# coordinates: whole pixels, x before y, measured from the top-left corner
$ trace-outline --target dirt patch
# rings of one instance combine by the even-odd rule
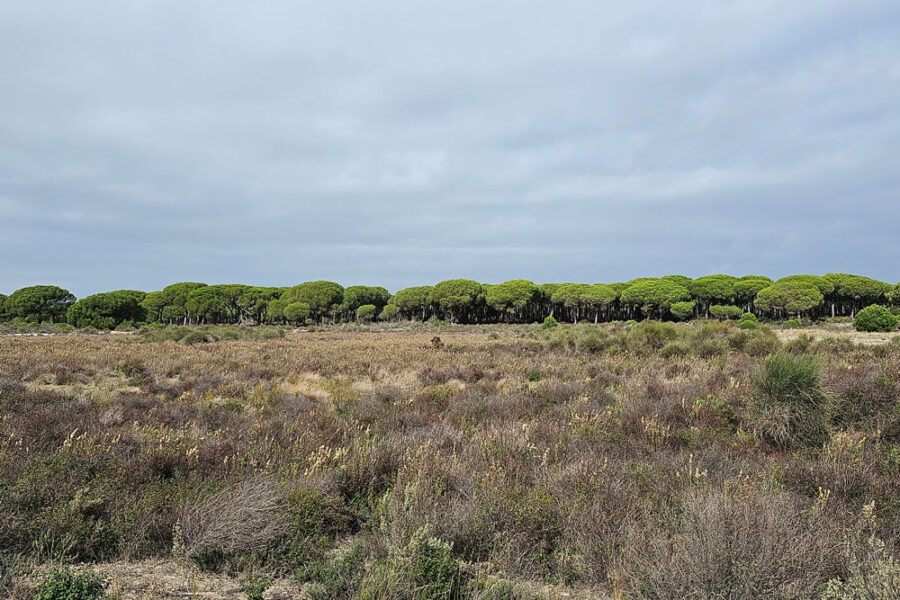
[[[776,333],[782,342],[788,342],[804,335],[812,336],[817,341],[827,337],[850,340],[852,343],[863,346],[871,346],[889,343],[900,334],[900,332],[856,332],[849,324],[844,327],[831,326],[824,328],[777,329]]]

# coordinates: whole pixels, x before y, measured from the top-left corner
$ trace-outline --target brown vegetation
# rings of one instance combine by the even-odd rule
[[[3,567],[8,580],[25,564],[52,561],[101,562],[185,557],[206,570],[288,578],[310,598],[526,598],[556,585],[591,597],[666,598],[815,598],[830,580],[849,577],[874,538],[892,555],[900,538],[900,344],[857,346],[828,338],[783,344],[766,328],[745,332],[730,324],[678,325],[652,323],[562,327],[549,331],[523,326],[441,331],[438,344],[433,331],[381,333],[313,332],[255,341],[237,340],[195,344],[93,336],[0,339],[0,555],[19,558]],[[792,356],[814,354],[828,402],[814,433],[789,444],[760,426],[760,410],[781,410],[777,388],[759,383],[762,361],[780,349]]]

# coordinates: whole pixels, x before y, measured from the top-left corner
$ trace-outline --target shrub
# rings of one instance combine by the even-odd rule
[[[362,600],[375,600],[385,598],[392,598],[400,600],[445,600],[459,597],[467,585],[467,578],[461,569],[458,561],[453,557],[451,544],[429,535],[426,528],[414,532],[408,544],[397,553],[375,566],[373,573],[364,580],[358,597]]]
[[[629,598],[652,598],[657,600],[708,599],[754,600],[758,599],[783,600],[815,597],[813,592],[834,574],[833,564],[838,553],[835,537],[804,517],[802,506],[785,493],[775,494],[746,489],[732,491],[699,491],[691,493],[684,502],[672,533],[660,532],[649,539],[640,538],[632,551]]]
[[[807,445],[820,445],[828,439],[828,424],[830,401],[829,395],[823,387],[820,378],[820,366],[815,358],[808,355],[796,356],[785,353],[779,353],[766,360],[754,376],[753,381],[756,392],[754,399],[755,425],[767,441],[776,447],[785,448]]]
[[[286,513],[277,482],[269,477],[257,476],[208,497],[185,510],[181,520],[182,539],[178,540],[188,556],[201,566],[215,571],[231,553],[260,549],[272,541],[282,536],[286,529]]]
[[[750,312],[746,312],[741,315],[741,321],[749,321],[758,322],[758,319],[755,314],[754,314]]]
[[[853,324],[856,331],[877,332],[888,332],[893,330],[897,326],[898,319],[890,310],[885,307],[878,305],[872,305],[859,311],[855,318]]]
[[[793,319],[789,319],[789,320],[784,321],[783,326],[786,328],[793,329],[801,327],[798,321]]]
[[[630,320],[625,321],[625,325],[632,326],[637,324],[637,321],[633,319],[628,319]]]
[[[885,551],[884,543],[872,537],[869,542],[870,548],[868,553],[861,558],[856,556],[851,557],[850,574],[844,581],[837,579],[829,581],[822,595],[820,600],[894,600],[900,588],[900,563]]]
[[[711,358],[715,356],[721,356],[727,352],[727,346],[726,342],[720,339],[707,339],[696,342],[695,347],[696,354],[702,358]]]
[[[741,310],[738,306],[730,305],[712,305],[709,310],[711,315],[719,320],[736,319],[741,316]]]
[[[669,342],[661,349],[659,353],[662,358],[671,358],[687,356],[690,352],[690,350],[684,343],[678,342]]]
[[[767,327],[762,327],[752,332],[751,336],[744,345],[744,350],[748,355],[760,357],[769,355],[777,351],[780,345],[780,341],[774,331]]]
[[[576,338],[577,349],[583,351],[594,353],[600,352],[607,348],[610,344],[609,333],[592,327],[591,330],[583,333]]]
[[[100,600],[108,597],[106,593],[107,583],[98,575],[92,571],[86,571],[79,573],[70,568],[56,568],[40,584],[34,594],[33,600]]]
[[[746,330],[752,329],[756,329],[758,326],[758,321],[752,320],[741,320],[739,327]]]
[[[691,319],[694,315],[694,310],[696,303],[693,301],[675,302],[670,308],[671,314],[677,319],[683,321]]]
[[[553,328],[559,326],[557,321],[553,316],[549,316],[544,319],[542,325],[542,329],[548,329]]]

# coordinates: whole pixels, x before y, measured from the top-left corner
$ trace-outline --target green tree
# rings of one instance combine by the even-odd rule
[[[780,281],[759,291],[755,302],[756,307],[763,311],[769,312],[777,316],[784,314],[793,315],[798,317],[817,308],[823,304],[824,298],[819,287],[807,281],[799,279],[795,279],[787,281]]]
[[[146,295],[143,291],[122,290],[92,295],[78,301],[71,305],[67,311],[67,321],[78,328],[92,327],[99,329],[114,329],[126,321],[141,322],[146,319],[146,311],[140,304]]]
[[[391,301],[391,295],[389,291],[383,287],[367,286],[349,286],[344,291],[342,308],[342,312],[349,314],[354,313],[360,306],[369,305],[374,305],[377,312]]]
[[[4,322],[10,319],[6,304],[8,298],[5,294],[0,294],[0,322]]]
[[[394,304],[386,304],[378,316],[378,319],[382,321],[392,321],[396,320],[400,313],[400,310],[398,306]]]
[[[376,313],[376,306],[372,304],[368,304],[360,306],[356,310],[356,317],[357,321],[365,322],[369,322],[375,317]]]
[[[416,286],[400,290],[391,298],[390,302],[398,307],[407,318],[411,318],[420,316],[423,321],[427,319],[431,311],[433,286]]]
[[[759,291],[773,284],[773,282],[770,278],[763,276],[749,275],[751,276],[744,276],[734,282],[735,300],[748,312],[752,312],[754,301]]]
[[[726,275],[710,275],[695,279],[689,286],[685,286],[702,307],[709,317],[709,307],[713,304],[723,304],[733,302],[736,294],[735,287],[736,278]]]
[[[274,324],[281,324],[285,322],[284,310],[288,303],[286,300],[279,298],[280,299],[275,299],[268,302],[266,310],[266,322]]]
[[[284,318],[289,322],[295,325],[305,322],[308,317],[309,319],[311,312],[311,308],[308,303],[302,302],[292,302],[285,305],[283,311]]]
[[[195,289],[188,294],[183,308],[189,320],[196,323],[218,323],[225,322],[229,313],[229,308],[225,297],[220,286],[203,286]]]
[[[235,300],[236,306],[239,312],[239,318],[242,320],[246,318],[252,319],[257,324],[266,321],[268,316],[268,307],[269,303],[279,298],[281,294],[281,289],[268,287],[246,286],[240,291]]]
[[[300,284],[287,291],[282,297],[290,303],[300,302],[305,303],[309,306],[311,317],[317,320],[321,320],[327,316],[333,316],[339,311],[343,301],[344,288],[339,284],[328,281],[312,281]]]
[[[737,319],[741,317],[742,311],[740,307],[732,305],[713,305],[709,307],[710,314],[715,318],[719,320]]]
[[[661,279],[673,282],[684,287],[690,291],[690,286],[694,280],[688,277],[683,275],[668,275],[661,277]]]
[[[696,303],[695,301],[684,301],[673,303],[670,308],[671,314],[677,319],[683,321],[693,319]]]
[[[68,308],[75,302],[75,298],[70,292],[56,286],[38,285],[24,288],[17,290],[10,295],[6,301],[6,310],[11,317],[31,322],[64,322]]]
[[[845,314],[849,313],[852,318],[860,308],[882,301],[892,288],[889,284],[871,278],[849,274],[830,273],[822,277],[833,285],[833,292],[825,296],[830,306],[832,318],[838,313]]]
[[[206,283],[192,282],[179,282],[168,286],[161,291],[148,293],[141,304],[147,312],[147,320],[168,323],[182,322],[187,323],[188,314],[185,307],[189,294],[198,288],[205,287]]]
[[[477,315],[484,304],[485,293],[483,285],[474,280],[462,279],[453,279],[439,282],[432,291],[432,302],[438,305],[450,318],[451,322],[469,322]]]
[[[786,283],[790,283],[811,285],[817,288],[824,299],[828,297],[834,292],[834,285],[827,278],[813,275],[790,275],[777,280],[775,284]]]
[[[535,306],[541,298],[540,288],[530,281],[520,279],[508,281],[489,287],[486,293],[486,301],[489,306],[503,315],[508,320],[522,320],[527,314],[529,318],[533,318]]]
[[[621,293],[621,300],[632,312],[636,309],[640,309],[644,316],[651,318],[655,315],[661,317],[665,316],[671,306],[676,303],[690,300],[690,293],[686,288],[671,281],[660,279],[641,280],[630,286]]]

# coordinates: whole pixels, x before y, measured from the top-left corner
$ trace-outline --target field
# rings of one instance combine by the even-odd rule
[[[96,568],[120,598],[407,598],[414,599],[649,598],[894,598],[900,578],[896,557],[900,540],[900,341],[891,334],[853,334],[841,326],[817,330],[741,330],[731,323],[644,323],[541,327],[528,325],[359,330],[198,329],[170,340],[165,329],[133,335],[0,336],[0,596],[28,599],[54,565],[75,564],[78,572]]]

